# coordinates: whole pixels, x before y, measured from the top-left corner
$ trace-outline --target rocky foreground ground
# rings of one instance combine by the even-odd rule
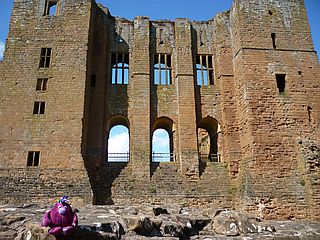
[[[177,206],[161,207],[143,205],[139,206],[87,206],[79,209],[79,227],[68,237],[60,237],[56,238],[48,234],[48,229],[40,226],[41,219],[45,211],[50,209],[50,206],[40,206],[31,204],[19,206],[7,205],[0,206],[0,240],[97,240],[109,240],[128,239],[132,240],[141,239],[177,239],[209,240],[214,239],[235,240],[296,240],[300,239],[307,240],[320,240],[320,222],[292,221],[265,221],[243,212],[201,208],[185,208]]]

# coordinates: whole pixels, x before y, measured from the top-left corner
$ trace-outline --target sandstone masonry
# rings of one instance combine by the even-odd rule
[[[112,16],[108,9],[90,0],[40,0],[30,1],[14,0],[4,60],[0,64],[0,202],[23,202],[27,198],[33,201],[49,201],[61,195],[71,195],[78,203],[109,204],[138,203],[196,205],[205,204],[212,207],[239,209],[257,213],[263,218],[302,219],[320,219],[320,69],[317,56],[313,46],[303,0],[235,0],[230,10],[204,22],[191,22],[187,19],[153,21],[146,17],[136,17],[133,21]],[[108,156],[108,141],[110,130],[117,125],[124,125],[129,129],[130,151],[125,162],[109,161]],[[152,148],[152,135],[157,128],[167,130],[170,141],[170,162],[156,161]]]

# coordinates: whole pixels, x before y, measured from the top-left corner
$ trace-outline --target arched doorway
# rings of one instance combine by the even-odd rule
[[[159,117],[155,122],[153,126],[152,143],[152,162],[166,162],[175,161],[175,158],[173,150],[173,122],[170,118],[164,117]]]
[[[219,162],[221,161],[220,156],[218,149],[218,139],[219,125],[217,120],[211,117],[202,118],[198,125],[198,146],[199,156],[200,160],[205,161],[215,162]]]
[[[121,115],[116,115],[111,117],[108,121],[107,127],[106,152],[106,161],[109,162],[128,162],[130,158],[130,154],[129,156],[130,151],[129,144],[130,140],[129,133],[129,123],[126,117],[125,117]]]
[[[152,161],[157,162],[169,162],[171,161],[170,152],[171,154],[170,147],[170,138],[169,134],[165,129],[159,128],[153,132],[152,143],[152,152],[153,156],[152,157]]]

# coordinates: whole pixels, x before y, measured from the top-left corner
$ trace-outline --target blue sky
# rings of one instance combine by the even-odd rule
[[[124,126],[120,125],[116,125],[111,129],[108,141],[108,152],[113,153],[125,153],[129,152],[129,134],[128,129]],[[158,153],[169,153],[169,136],[166,130],[162,129],[158,129],[154,131],[152,138],[152,151]]]
[[[172,20],[179,17],[186,17],[192,20],[206,20],[210,19],[218,13],[230,9],[232,0],[202,0],[198,1],[190,0],[134,0],[96,0],[100,3],[109,8],[112,15],[126,17],[124,18],[132,19],[136,16],[148,16],[152,19],[170,19]],[[320,0],[305,0],[309,21],[311,28],[312,36],[316,51],[320,51],[320,4]],[[0,60],[2,52],[3,45],[7,36],[9,25],[10,14],[13,3],[13,0],[0,0]]]

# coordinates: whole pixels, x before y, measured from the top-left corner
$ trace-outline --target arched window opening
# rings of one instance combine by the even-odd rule
[[[172,79],[171,81],[172,76],[170,75],[172,75],[171,70],[172,72],[171,63],[171,55],[167,54],[156,54],[154,58],[154,84],[157,85],[171,85],[172,83]]]
[[[219,152],[218,151],[218,136],[219,126],[217,120],[214,119],[210,117],[205,117],[207,118],[202,119],[198,125],[198,145],[199,157],[201,161],[219,162],[221,161]]]
[[[170,119],[166,117],[159,117],[155,122],[153,126],[152,145],[152,161],[155,162],[166,162],[175,161],[175,158],[173,150],[173,135],[174,131],[173,128],[173,121]]]
[[[107,161],[110,162],[128,162],[130,157],[129,154],[129,126],[128,121],[125,117],[120,115],[116,115],[109,119],[107,126]]]
[[[129,82],[129,54],[127,53],[114,53],[113,52],[111,61],[112,63],[112,78],[111,83],[115,85],[127,85]]]
[[[170,139],[169,135],[167,131],[163,129],[158,129],[154,131],[152,139],[152,158],[153,162],[170,162],[171,160],[170,143]]]
[[[109,134],[108,143],[108,162],[128,162],[129,160],[129,132],[127,127],[121,125],[117,125],[113,127],[112,128]]]

